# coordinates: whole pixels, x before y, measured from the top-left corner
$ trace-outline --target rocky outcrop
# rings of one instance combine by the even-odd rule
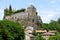
[[[42,22],[41,17],[37,15],[39,13],[36,12],[36,8],[32,5],[28,7],[27,10],[23,11],[25,12],[20,12],[10,15],[11,16],[7,15],[7,17],[5,14],[4,19],[5,19],[18,22],[22,24],[23,26],[28,27],[26,26],[31,26],[35,29],[38,29],[38,27],[42,27]],[[4,10],[4,12],[5,12],[5,11]],[[6,13],[7,13],[7,12],[6,11]]]

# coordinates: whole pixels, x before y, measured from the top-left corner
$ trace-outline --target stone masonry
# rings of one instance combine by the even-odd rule
[[[16,21],[22,24],[24,27],[31,26],[35,29],[40,28],[38,27],[42,27],[42,22],[41,17],[36,14],[38,14],[35,7],[32,5],[28,7],[25,11],[26,12],[21,12],[8,16],[10,15],[6,16],[5,15],[5,19],[13,21]],[[5,12],[5,11],[4,10],[4,12]]]

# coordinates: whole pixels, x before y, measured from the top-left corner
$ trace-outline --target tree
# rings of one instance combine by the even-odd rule
[[[26,9],[25,8],[21,8],[21,9],[15,11],[14,13],[25,12]]]
[[[35,39],[36,40],[46,40],[39,34],[38,34]]]
[[[10,4],[9,9],[9,11],[12,11],[12,8]]]
[[[8,8],[4,9],[4,16],[12,15],[13,13],[11,5],[10,5],[8,10]]]
[[[49,40],[60,40],[60,33],[56,33],[56,35],[54,36],[49,37]]]
[[[13,11],[12,10],[11,4],[9,7],[9,15],[11,15]]]
[[[57,22],[60,24],[60,18],[58,18]]]
[[[49,37],[49,39],[47,40],[56,40],[56,36],[53,36]]]
[[[4,19],[6,15],[7,16],[8,11],[7,7],[5,10],[4,8]]]
[[[48,26],[50,24],[44,23],[43,22],[42,27],[43,29],[48,30],[49,29]]]
[[[48,28],[49,26],[49,30],[56,30],[57,26],[57,22],[53,20],[51,20],[51,23],[50,21]]]
[[[2,20],[1,22],[0,20],[0,40],[24,40],[25,37],[24,28],[21,26],[22,25],[16,22],[6,20]]]

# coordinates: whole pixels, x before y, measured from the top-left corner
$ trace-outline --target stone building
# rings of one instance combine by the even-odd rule
[[[48,40],[50,36],[54,36],[56,35],[54,34],[58,32],[55,30],[49,30],[47,33],[47,30],[36,30],[37,33],[43,33],[41,34],[42,36],[42,37],[46,39],[47,40]]]
[[[39,29],[37,28],[42,27],[42,22],[41,17],[36,14],[38,14],[35,7],[32,5],[28,7],[24,12],[20,12],[10,15],[4,16],[5,19],[13,21],[16,21],[20,23],[24,26],[27,27],[27,26],[31,26],[35,29]],[[4,13],[6,12],[5,10]],[[12,11],[13,11],[13,10],[12,9]]]
[[[25,35],[26,33],[25,38],[26,36],[25,40],[34,40],[35,38],[33,37],[36,37],[32,34],[33,30],[33,27],[29,26],[25,29]]]

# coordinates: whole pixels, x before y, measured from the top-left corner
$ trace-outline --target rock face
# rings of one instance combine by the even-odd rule
[[[32,5],[30,6],[29,6],[25,12],[21,12],[17,13],[14,14],[9,16],[10,15],[6,16],[5,15],[5,19],[13,21],[16,21],[20,23],[24,26],[27,27],[27,26],[31,26],[35,29],[39,29],[37,28],[42,27],[42,22],[41,17],[37,15],[36,8]]]

